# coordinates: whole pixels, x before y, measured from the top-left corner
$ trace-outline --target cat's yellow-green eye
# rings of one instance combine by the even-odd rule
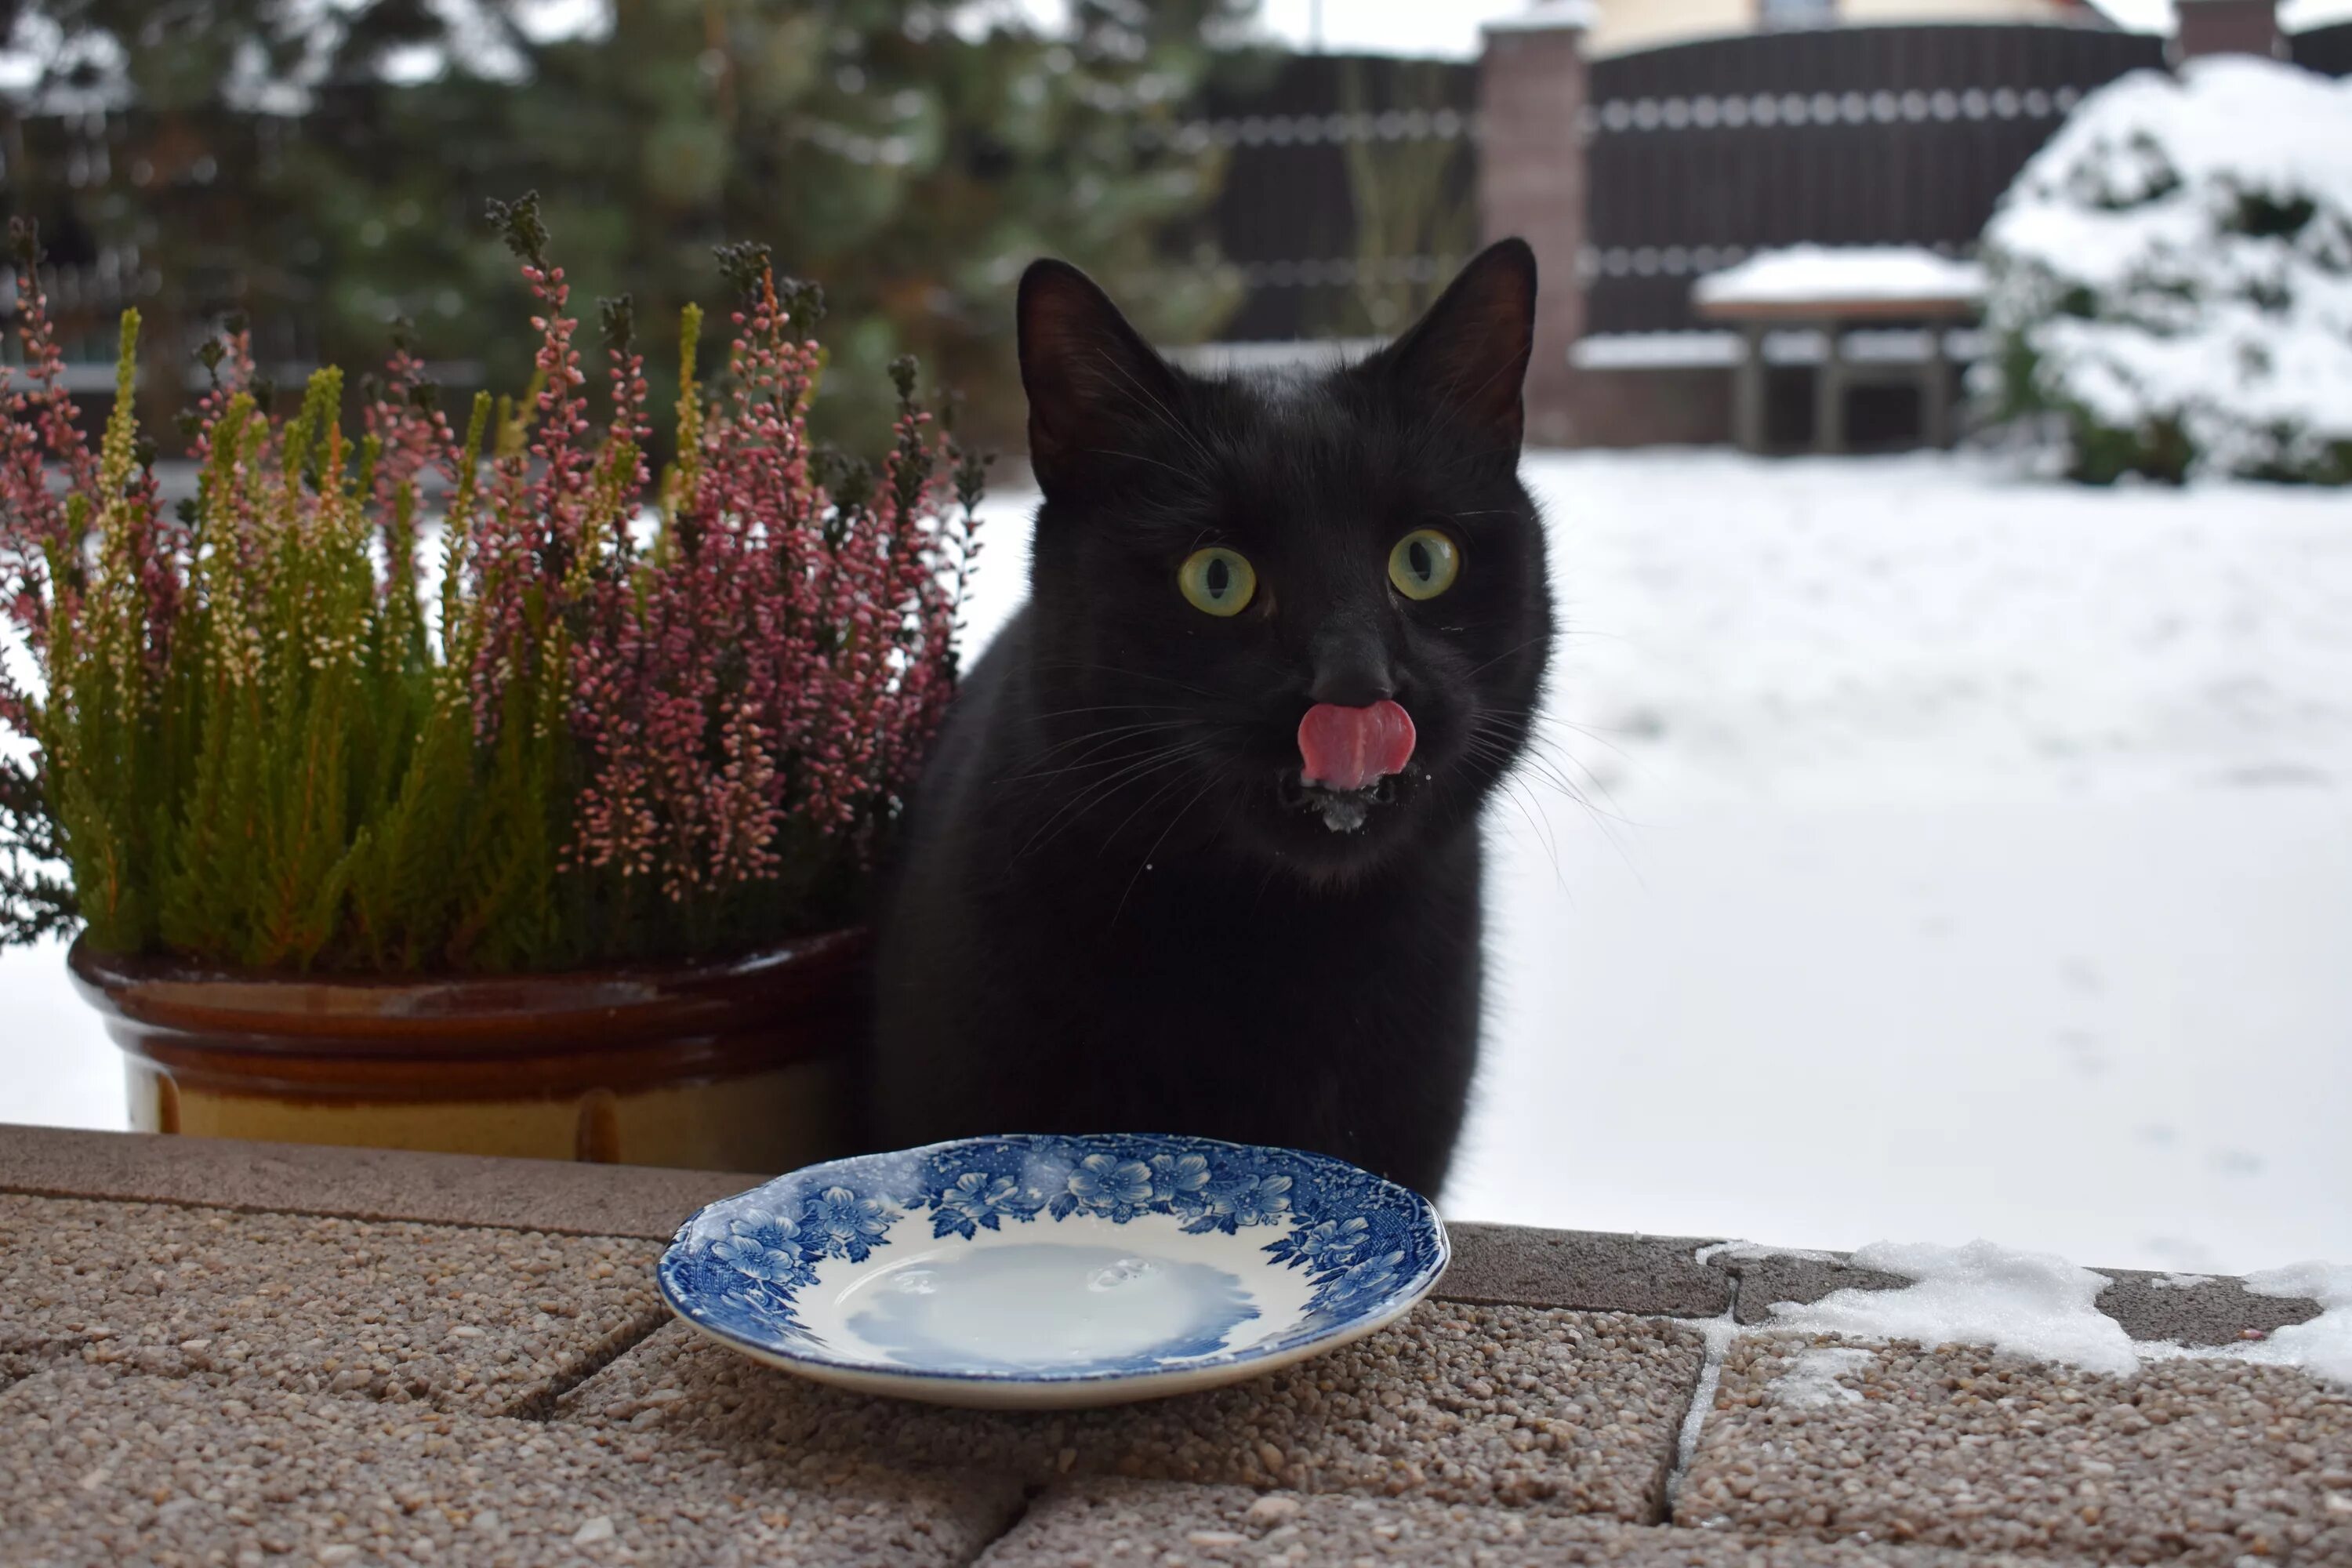
[[[1189,603],[1204,613],[1222,617],[1236,615],[1253,600],[1256,584],[1255,573],[1248,561],[1238,552],[1220,546],[1197,551],[1183,563],[1179,572],[1179,587]]]
[[[1398,591],[1412,600],[1428,600],[1444,592],[1455,582],[1461,564],[1459,549],[1447,535],[1431,528],[1409,532],[1393,546],[1388,566],[1390,579]]]

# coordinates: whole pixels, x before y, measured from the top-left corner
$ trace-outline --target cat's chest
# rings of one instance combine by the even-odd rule
[[[1171,1042],[1245,1041],[1281,1054],[1304,1040],[1400,1037],[1449,1025],[1466,1009],[1475,1012],[1479,964],[1475,883],[1465,890],[1445,879],[1385,887],[1369,897],[1270,897],[1259,889],[1173,882],[1139,887],[1116,911],[1089,923],[1078,949],[1082,956],[1065,993],[1091,1028],[1110,1027],[1128,1038]]]

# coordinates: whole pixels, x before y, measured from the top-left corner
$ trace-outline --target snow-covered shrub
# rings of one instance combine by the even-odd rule
[[[2249,56],[2191,60],[2179,76],[2138,71],[2090,94],[2004,195],[1983,237],[1995,356],[1977,371],[1977,387],[1999,421],[2053,434],[2074,478],[2103,483],[2132,471],[2177,481],[2197,472],[2338,484],[2352,483],[2352,85]]]

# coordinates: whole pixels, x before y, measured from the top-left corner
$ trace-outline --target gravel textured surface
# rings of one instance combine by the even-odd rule
[[[649,1331],[662,1317],[648,1275],[658,1247],[642,1241],[0,1194],[0,1352],[38,1349],[165,1375],[206,1371],[278,1381],[291,1388],[417,1401],[487,1414],[530,1410]]]
[[[0,1395],[0,1426],[10,1434],[10,1463],[0,1466],[0,1553],[11,1568],[56,1568],[131,1561],[161,1564],[474,1563],[518,1568],[541,1563],[953,1563],[969,1562],[1019,1509],[1017,1487],[971,1474],[913,1479],[838,1461],[819,1470],[767,1458],[732,1464],[580,1430],[393,1404],[65,1365],[26,1378]]]
[[[1726,1358],[1717,1395],[1678,1500],[1678,1523],[2081,1555],[2127,1563],[2352,1564],[2352,1395],[2291,1370],[2202,1358],[2147,1362],[2136,1377],[2098,1374],[1958,1347],[1846,1347],[1812,1362],[1813,1376],[1775,1387],[1813,1342],[1785,1335],[1736,1341]]]
[[[674,1325],[615,1361],[560,1402],[556,1420],[659,1432],[671,1442],[726,1453],[773,1450],[866,1453],[917,1466],[975,1465],[1038,1481],[1089,1474],[1518,1504],[1641,1520],[1653,1516],[1703,1354],[1701,1336],[1682,1325],[1622,1316],[1427,1302],[1401,1324],[1316,1360],[1223,1390],[1106,1410],[1043,1414],[952,1410],[847,1394],[759,1365]]]
[[[1077,1568],[1096,1564],[1241,1563],[1288,1568],[1292,1565],[1374,1563],[1534,1565],[1623,1564],[1625,1568],[2065,1568],[2063,1559],[1960,1554],[1930,1548],[1869,1547],[1799,1537],[1760,1538],[1433,1501],[1255,1492],[1244,1489],[1099,1479],[1056,1487],[981,1560],[989,1568]]]

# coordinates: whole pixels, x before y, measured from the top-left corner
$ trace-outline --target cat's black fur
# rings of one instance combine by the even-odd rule
[[[1312,377],[1203,379],[1175,371],[1152,352],[1084,275],[1055,262],[1033,266],[1020,290],[1020,342],[1039,484],[1030,600],[965,680],[920,784],[882,922],[870,1108],[874,1138],[892,1147],[994,1132],[1138,1131],[1185,1133],[1325,1151],[1433,1194],[1445,1178],[1471,1087],[1481,1015],[1481,808],[1524,744],[1550,650],[1551,621],[1540,521],[1516,472],[1536,289],[1532,252],[1514,239],[1485,251],[1407,336],[1360,364]],[[1360,707],[1392,694],[1416,722],[1419,746],[1359,832],[1337,833],[1302,802],[1297,726],[1313,700]],[[1256,599],[1230,619],[1202,614],[1179,594],[1178,565],[1209,543],[1239,549],[1257,570]],[[1458,542],[1464,566],[1449,592],[1417,603],[1391,587],[1386,563],[1396,541],[1428,526]]]

